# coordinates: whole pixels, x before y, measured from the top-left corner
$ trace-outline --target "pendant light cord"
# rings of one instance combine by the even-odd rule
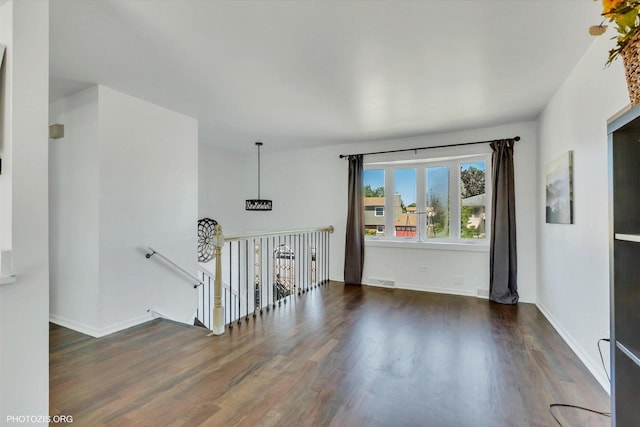
[[[260,162],[260,147],[262,146],[262,142],[256,142],[255,144],[258,148],[258,199],[260,199],[260,179],[261,171]]]

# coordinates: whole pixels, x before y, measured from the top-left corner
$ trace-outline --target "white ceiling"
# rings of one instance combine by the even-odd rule
[[[51,100],[56,100],[96,82],[199,119],[200,140],[215,146],[254,151],[254,141],[262,140],[269,151],[466,129],[535,119],[592,42],[587,27],[600,22],[598,3],[588,0],[307,1],[85,0],[51,0]]]

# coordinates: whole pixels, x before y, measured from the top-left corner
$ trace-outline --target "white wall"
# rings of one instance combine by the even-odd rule
[[[198,143],[197,120],[101,86],[99,90],[100,128],[100,264],[100,293],[102,324],[103,329],[144,314],[146,308],[150,308],[179,321],[186,322],[196,309],[197,295],[190,281],[156,259],[148,260],[141,255],[141,248],[149,245],[164,253],[186,269],[195,272],[197,260],[198,158]]]
[[[48,314],[49,292],[48,263],[48,165],[47,140],[48,126],[49,2],[8,1],[0,3],[0,43],[7,45],[2,88],[2,133],[3,169],[0,181],[3,224],[0,239],[5,249],[10,242],[13,253],[13,270],[18,275],[16,283],[0,286],[0,419],[3,424],[8,415],[48,415]],[[7,192],[10,181],[13,193]],[[11,216],[4,215],[9,209]]]
[[[14,53],[10,50],[5,53],[5,63],[2,67],[0,75],[1,88],[0,93],[0,100],[2,107],[2,114],[0,114],[0,134],[2,139],[0,143],[0,159],[4,159],[2,166],[2,174],[0,178],[0,249],[8,250],[11,248],[12,234],[12,179],[11,172],[13,163],[6,161],[12,157],[12,150],[11,137],[12,133],[11,118],[11,111],[13,87],[13,67],[10,61]],[[3,9],[0,18],[0,43],[7,45],[12,43],[13,37],[13,10],[12,5],[3,5]]]
[[[199,218],[209,217],[219,222],[223,227],[223,234],[241,234],[245,232],[245,199],[250,198],[255,198],[255,193],[247,193],[251,189],[256,190],[257,181],[249,180],[253,175],[249,176],[245,173],[250,163],[245,156],[232,151],[217,148],[207,144],[201,143],[198,148],[199,196],[199,202],[198,206]],[[257,166],[257,156],[254,160]]]
[[[65,138],[49,140],[49,170],[50,266],[51,288],[50,293],[51,313],[68,321],[75,320],[98,329],[99,321],[98,313],[99,269],[99,191],[98,96],[98,86],[93,86],[81,92],[50,104],[50,124],[61,123],[65,125]]]
[[[519,135],[522,139],[515,148],[519,268],[519,290],[522,301],[534,302],[536,287],[536,213],[535,200],[536,180],[536,123],[529,122],[498,127],[419,137],[332,146],[313,149],[271,152],[267,140],[262,150],[262,198],[273,199],[274,206],[271,212],[244,212],[244,199],[256,197],[256,155],[246,157],[231,170],[220,171],[216,180],[228,183],[227,195],[220,194],[219,210],[227,209],[227,213],[219,215],[244,217],[243,232],[275,230],[332,225],[337,229],[331,238],[331,260],[330,271],[332,280],[343,280],[345,226],[347,211],[347,162],[339,154],[446,144],[511,137]],[[459,252],[366,246],[364,281],[376,277],[396,280],[398,286],[416,289],[475,295],[477,287],[488,289],[488,252]],[[465,286],[453,284],[458,273],[449,266],[462,264],[470,266],[463,274]],[[428,267],[429,275],[418,271],[420,267]],[[229,195],[240,194],[240,203]],[[201,150],[201,156],[206,156],[209,151]],[[244,173],[248,176],[248,180],[240,178]],[[201,192],[200,199],[208,197]],[[447,151],[442,151],[437,155],[445,155]],[[201,163],[210,161],[202,158]]]
[[[269,212],[245,212],[245,199],[257,199],[257,149],[251,148],[250,154],[239,155],[202,145],[200,149],[200,217],[209,216],[219,221],[225,234],[241,234],[262,231],[283,230],[334,225],[338,230],[331,236],[331,278],[339,281],[342,276],[342,260],[344,249],[344,223],[346,219],[346,163],[338,158],[339,147],[324,147],[316,149],[279,152],[271,152],[267,143],[262,147],[261,198],[273,200],[273,210]],[[221,182],[224,190],[218,189]],[[203,165],[216,165],[211,168]],[[203,180],[210,184],[203,185]]]
[[[629,103],[621,61],[617,61],[607,70],[603,66],[613,42],[606,35],[597,39],[550,102],[539,119],[538,211],[540,215],[538,234],[539,281],[538,288],[538,305],[585,364],[608,391],[609,385],[602,368],[596,345],[597,339],[609,336],[609,284],[607,138],[607,119]],[[575,225],[546,224],[544,215],[545,203],[544,177],[546,164],[568,150],[574,150],[574,209]],[[603,348],[607,360],[608,348]]]
[[[152,246],[188,270],[196,272],[196,230],[198,202],[197,120],[98,85],[53,104],[51,120],[65,125],[65,138],[51,143],[51,207],[52,247],[65,251],[63,256],[52,256],[52,291],[51,320],[97,337],[150,319],[148,308],[178,321],[187,322],[195,310],[197,298],[192,282],[156,257],[149,260],[144,257],[147,246]]]

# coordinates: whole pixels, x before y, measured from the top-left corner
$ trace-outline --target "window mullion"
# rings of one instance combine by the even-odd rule
[[[426,179],[426,165],[421,165],[417,167],[416,174],[417,185],[416,186],[416,213],[417,217],[416,219],[417,233],[416,238],[418,241],[422,241],[426,239],[426,217],[425,213],[426,207],[426,190],[427,186]]]
[[[491,156],[486,156],[484,160],[485,160],[485,223],[485,231],[486,239],[489,239],[491,235],[491,217],[493,213],[492,210],[492,173],[493,175],[492,166],[492,160]]]
[[[392,238],[395,236],[394,221],[394,196],[395,192],[394,183],[394,166],[386,166],[385,169],[385,210],[384,214],[385,234],[385,238]]]
[[[453,162],[449,165],[450,181],[450,186],[449,190],[450,194],[450,238],[454,240],[460,240],[460,225],[461,221],[460,200],[460,166],[457,162]]]

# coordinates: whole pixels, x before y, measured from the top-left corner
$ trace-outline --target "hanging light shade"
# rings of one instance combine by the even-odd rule
[[[260,149],[263,144],[262,142],[254,142],[258,149],[258,199],[247,199],[246,202],[245,209],[249,211],[272,211],[272,200],[261,199],[260,196]]]

